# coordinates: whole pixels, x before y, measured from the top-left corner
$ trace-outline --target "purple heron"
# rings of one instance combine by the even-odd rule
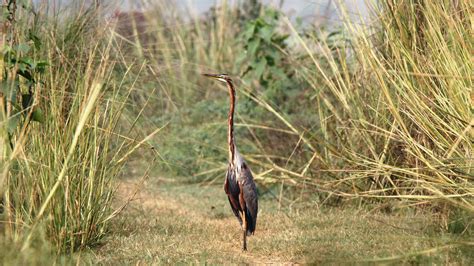
[[[237,150],[234,140],[234,112],[236,101],[235,89],[231,78],[225,74],[203,74],[204,76],[218,80],[222,82],[226,83],[229,92],[230,100],[230,108],[228,116],[228,167],[224,184],[224,190],[227,196],[233,212],[242,226],[242,250],[247,251],[247,236],[254,234],[256,227],[258,208],[258,200],[257,189],[250,169],[247,164]]]

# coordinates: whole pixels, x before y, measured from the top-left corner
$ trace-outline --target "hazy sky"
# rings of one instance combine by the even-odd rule
[[[353,21],[357,21],[360,13],[363,17],[367,17],[367,11],[365,3],[366,0],[262,0],[263,3],[278,6],[282,4],[282,8],[284,12],[294,19],[294,18],[299,17],[311,22],[317,21],[340,22],[339,14],[336,7],[336,3],[343,2],[347,8],[349,14]],[[225,0],[167,0],[181,6],[193,7],[198,14],[207,11],[211,6],[222,3]],[[116,3],[119,5],[121,10],[129,10],[131,6],[137,6],[137,3],[144,2],[152,2],[155,0],[120,0],[116,1],[110,0],[104,0],[105,2]],[[54,2],[64,4],[75,2],[81,0],[32,0],[36,3],[46,2],[50,4]],[[241,2],[246,0],[226,0],[230,3]],[[87,0],[92,2],[94,0]]]
[[[342,2],[338,0],[267,0],[262,0],[263,3],[279,7],[282,2],[282,10],[292,17],[300,17],[308,20],[312,20],[320,18],[335,22],[340,21],[336,7],[336,3]],[[366,0],[343,0],[344,4],[345,4],[350,15],[355,19],[359,13],[363,16],[367,16],[367,11],[365,3]],[[189,3],[196,8],[199,13],[207,10],[213,5],[214,5],[223,1],[215,0],[185,0],[179,1],[179,0],[175,2]]]
[[[262,0],[263,3],[278,6],[283,2],[282,8],[284,11],[292,15],[303,17],[310,15],[318,14],[321,10],[322,11],[326,10],[328,4],[334,8],[336,2],[337,3],[341,1],[339,0],[275,0]],[[177,3],[186,4],[190,4],[196,8],[200,12],[208,10],[211,6],[222,2],[222,0],[184,0],[180,1],[178,0]],[[357,9],[360,9],[361,13],[365,14],[366,12],[364,0],[343,0],[344,3],[348,8],[350,12],[357,12]],[[235,1],[230,0],[229,2],[234,2]]]
[[[337,3],[343,2],[347,9],[347,10],[353,21],[358,21],[359,14],[364,17],[367,17],[367,9],[365,3],[366,0],[262,0],[263,3],[279,7],[281,5],[284,12],[293,18],[299,17],[304,19],[306,21],[317,21],[340,22],[339,13],[336,7]],[[173,0],[178,5],[192,7],[196,10],[197,13],[202,13],[208,10],[212,6],[221,4],[225,0]],[[124,0],[123,3],[122,8],[128,9],[131,3],[133,5],[139,1]],[[226,0],[230,3],[241,2],[246,0]],[[153,2],[153,0],[148,0],[148,2]]]

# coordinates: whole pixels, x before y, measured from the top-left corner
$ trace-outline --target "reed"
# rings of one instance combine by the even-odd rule
[[[445,204],[474,212],[472,168],[472,106],[473,64],[471,58],[472,42],[465,38],[470,35],[472,25],[469,16],[470,5],[468,1],[448,2],[405,1],[398,3],[387,1],[373,8],[378,19],[372,26],[347,22],[344,29],[351,44],[331,50],[327,42],[317,42],[323,50],[322,60],[307,60],[312,66],[306,66],[302,72],[316,95],[320,118],[325,123],[316,127],[323,129],[325,156],[324,161],[330,163],[329,168],[347,172],[335,180],[329,181],[337,194],[349,196],[384,199],[396,198],[402,201],[404,205],[432,203],[436,205]],[[315,39],[298,39],[310,57],[312,53],[307,47],[314,44]],[[287,22],[293,32],[297,34],[293,27]]]
[[[2,100],[2,183],[3,207],[2,222],[6,237],[27,251],[39,238],[51,242],[56,252],[72,252],[98,243],[106,233],[110,219],[118,213],[111,206],[116,185],[115,181],[120,175],[129,156],[160,130],[154,130],[149,136],[124,137],[136,127],[133,123],[126,122],[137,118],[127,116],[125,109],[128,105],[130,93],[135,87],[127,81],[137,78],[117,72],[122,61],[118,61],[112,56],[118,47],[111,33],[111,25],[103,18],[100,7],[84,5],[78,8],[62,10],[68,16],[60,15],[42,4],[36,11],[18,6],[11,14],[15,16],[5,34],[6,43],[2,67],[4,88]],[[37,71],[39,64],[45,69]],[[31,101],[25,105],[27,97]]]

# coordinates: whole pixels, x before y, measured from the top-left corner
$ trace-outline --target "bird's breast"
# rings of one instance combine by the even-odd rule
[[[237,174],[235,170],[231,167],[229,167],[227,177],[227,179],[229,191],[232,195],[237,195],[240,193],[240,189],[238,183]]]

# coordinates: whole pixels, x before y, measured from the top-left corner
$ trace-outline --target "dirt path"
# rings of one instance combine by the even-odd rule
[[[351,262],[382,257],[394,256],[420,250],[442,244],[439,235],[432,236],[433,221],[426,216],[408,215],[390,215],[358,210],[332,208],[327,210],[318,210],[313,207],[287,209],[279,211],[274,200],[263,197],[260,199],[259,214],[256,235],[249,238],[249,252],[240,251],[240,228],[228,205],[224,192],[220,186],[200,186],[196,184],[178,184],[160,183],[156,181],[145,183],[125,210],[114,220],[112,231],[102,247],[95,252],[96,260],[105,264],[123,263],[128,264],[183,263],[207,263],[211,264],[236,263],[274,263],[281,264],[323,262]],[[118,190],[118,204],[123,203],[133,192],[136,186],[135,181],[123,181]],[[455,252],[446,251],[439,253],[434,257],[442,262],[451,261],[459,262]],[[427,255],[416,256],[414,261],[409,256],[404,262],[426,262],[425,257],[431,262],[437,262]],[[444,241],[450,241],[450,235],[443,235]]]
[[[289,263],[285,259],[271,254],[264,254],[255,251],[255,243],[254,239],[263,234],[268,233],[268,228],[259,228],[257,235],[249,238],[249,252],[241,252],[240,247],[240,226],[223,199],[226,199],[224,193],[218,193],[218,187],[202,187],[200,189],[196,187],[189,191],[187,187],[171,190],[142,187],[129,204],[115,230],[125,229],[127,237],[131,238],[129,242],[119,241],[119,245],[106,245],[101,252],[106,250],[111,251],[121,249],[123,254],[136,253],[130,261],[143,262],[175,262],[197,262],[210,261],[235,263],[239,262],[254,263]],[[138,183],[130,181],[124,181],[119,185],[118,198],[124,200],[132,196]],[[146,251],[143,259],[138,259],[144,250]],[[133,222],[138,227],[132,228]],[[213,196],[218,196],[217,202]],[[154,233],[149,230],[156,230]],[[157,228],[158,224],[162,228]],[[134,222],[129,220],[133,218]],[[152,232],[154,236],[149,235]]]

